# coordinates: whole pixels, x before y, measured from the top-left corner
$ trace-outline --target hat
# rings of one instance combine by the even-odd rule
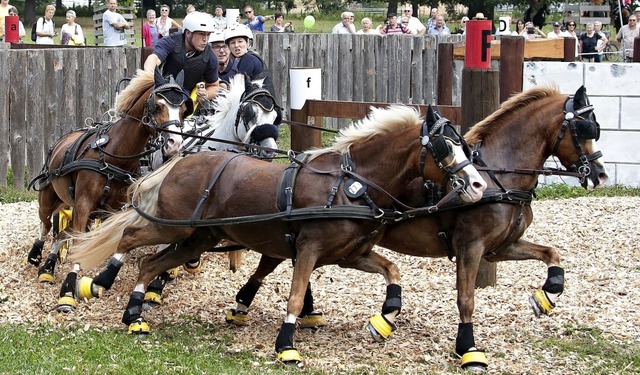
[[[640,7],[638,7],[634,10],[634,14],[636,12],[640,12]]]
[[[560,23],[556,21],[556,22],[553,23],[553,25],[554,27],[559,26],[560,26]]]
[[[474,17],[473,19],[476,20],[482,20],[486,19],[483,13],[478,12]]]
[[[396,13],[390,13],[389,12],[388,17],[396,17]]]

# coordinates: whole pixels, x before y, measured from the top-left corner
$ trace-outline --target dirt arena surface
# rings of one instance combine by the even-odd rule
[[[583,359],[545,344],[544,339],[561,337],[574,330],[598,330],[618,345],[640,345],[640,198],[611,198],[582,198],[533,202],[534,222],[524,235],[530,241],[558,247],[566,273],[565,291],[550,315],[536,319],[527,301],[532,291],[545,281],[546,265],[536,261],[498,263],[498,286],[476,290],[475,330],[476,344],[487,352],[490,373],[543,374],[591,373],[605,358],[594,357]],[[308,367],[330,373],[369,373],[377,370],[392,373],[436,373],[459,372],[459,360],[453,355],[458,321],[455,285],[455,265],[447,260],[410,257],[378,249],[397,264],[402,274],[403,310],[397,321],[398,329],[385,344],[374,343],[365,327],[369,316],[379,312],[384,301],[385,289],[383,277],[332,266],[317,270],[312,276],[316,306],[324,312],[328,325],[314,333],[305,331],[296,333],[296,345]],[[55,286],[36,284],[37,269],[22,262],[38,232],[37,203],[0,204],[0,323],[30,324],[47,322],[60,327],[79,324],[87,328],[115,328],[127,331],[120,319],[136,277],[136,262],[145,254],[143,249],[136,251],[122,270],[115,286],[100,299],[80,303],[76,313],[65,315],[55,312],[60,284],[70,265],[57,266]],[[285,313],[291,275],[290,262],[282,264],[261,289],[250,310],[251,323],[246,327],[226,327],[223,313],[234,305],[235,294],[257,265],[258,254],[249,253],[242,268],[236,274],[227,270],[226,258],[216,254],[206,254],[207,262],[199,274],[192,276],[184,272],[166,289],[165,305],[144,314],[152,328],[179,321],[184,316],[195,317],[218,325],[232,334],[236,340],[228,351],[250,350],[269,363],[274,359],[273,348],[276,334]],[[640,368],[620,368],[619,373],[640,373]],[[51,249],[48,241],[44,251]]]

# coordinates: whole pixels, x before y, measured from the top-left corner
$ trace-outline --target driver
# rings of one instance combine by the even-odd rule
[[[215,30],[212,16],[202,12],[192,12],[183,19],[183,31],[174,33],[159,40],[154,47],[154,52],[146,59],[143,70],[152,72],[159,66],[164,76],[171,74],[176,78],[180,71],[184,71],[184,79],[183,88],[190,93],[197,87],[199,82],[204,82],[204,86],[197,89],[197,99],[199,103],[215,98],[218,86],[218,61],[208,42],[210,34]]]

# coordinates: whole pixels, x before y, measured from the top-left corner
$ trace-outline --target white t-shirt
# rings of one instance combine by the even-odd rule
[[[425,28],[425,26],[421,23],[419,19],[415,17],[411,17],[407,26],[409,30],[410,30],[412,34],[418,34],[422,32]]]
[[[104,46],[122,46],[126,44],[126,38],[125,29],[118,30],[111,24],[116,23],[125,23],[126,21],[122,15],[111,11],[107,9],[103,14],[103,26]]]
[[[165,24],[161,24],[161,18],[156,18],[155,23],[158,30],[158,33],[164,37],[170,35],[170,29],[172,28],[173,20],[169,17],[167,17]],[[226,28],[226,23],[225,26]]]
[[[53,20],[45,21],[44,17],[40,17],[37,22],[36,32],[54,33],[54,25]],[[53,38],[48,36],[45,37],[41,36],[37,36],[36,44],[51,45],[55,44],[54,43]]]
[[[84,38],[83,31],[80,25],[76,24],[73,26],[68,25],[70,24],[65,23],[61,28],[61,37],[62,39],[64,33],[71,35],[69,36],[75,39],[80,40],[84,43]],[[72,43],[70,44],[76,44],[74,43],[76,42]]]

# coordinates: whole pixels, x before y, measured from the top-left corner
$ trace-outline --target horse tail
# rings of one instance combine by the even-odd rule
[[[71,236],[73,243],[69,258],[74,263],[79,263],[82,269],[87,270],[95,268],[109,256],[116,252],[126,228],[132,226],[140,226],[149,222],[138,214],[134,208],[128,208],[127,210],[115,213],[106,218],[98,228],[85,233],[76,233]],[[158,194],[163,180],[181,158],[175,157],[153,173],[137,181],[128,190],[129,195],[133,201],[137,202],[138,207],[144,212],[155,215],[157,211]]]

